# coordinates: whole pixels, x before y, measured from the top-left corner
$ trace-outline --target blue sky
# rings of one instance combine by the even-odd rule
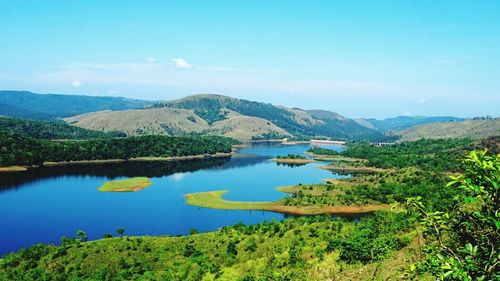
[[[500,103],[500,1],[406,1],[402,0],[386,1],[255,1],[14,1],[0,0],[0,89],[30,90],[34,92],[120,96],[148,99],[170,99],[198,93],[214,93],[294,107],[327,109],[352,117],[387,117],[401,115],[453,115],[467,117],[487,115],[499,116]]]

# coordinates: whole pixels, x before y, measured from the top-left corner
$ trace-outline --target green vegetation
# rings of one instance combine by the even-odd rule
[[[277,159],[307,159],[306,157],[299,155],[293,154],[289,154],[284,156],[282,155],[280,155],[275,158]]]
[[[442,279],[459,280],[500,280],[500,193],[500,155],[488,155],[486,151],[472,151],[463,162],[466,168],[464,174],[452,177],[447,186],[456,189],[458,194],[452,199],[453,207],[443,211],[429,212],[426,208],[426,203],[419,197],[409,198],[407,203],[421,215],[421,223],[427,243],[424,249],[424,259],[410,268],[409,273],[430,272]]]
[[[303,156],[294,154],[289,154],[284,156],[280,155],[273,159],[271,159],[279,165],[293,165],[291,166],[298,165],[302,165],[315,162],[315,160],[309,159]]]
[[[135,178],[130,178],[122,180],[117,180],[111,181],[104,183],[100,188],[99,186],[99,191],[106,192],[134,192],[142,190],[151,185],[151,181],[147,178],[143,177],[133,177]]]
[[[344,156],[356,158],[364,158],[368,160],[366,165],[381,168],[402,168],[415,166],[423,170],[444,171],[457,171],[463,168],[458,159],[462,157],[472,146],[473,141],[469,139],[445,139],[435,140],[423,139],[413,142],[405,142],[394,145],[378,147],[372,146],[366,143],[354,144],[348,146],[346,150],[340,154]]]
[[[270,104],[233,98],[219,95],[196,95],[181,99],[157,104],[153,105],[154,108],[176,108],[193,110],[198,116],[202,118],[210,124],[227,119],[227,109],[245,116],[256,117],[264,119],[268,121],[289,133],[295,137],[309,139],[316,136],[323,136],[351,140],[372,140],[377,141],[391,139],[395,137],[388,137],[377,131],[360,125],[353,120],[328,111],[291,109]],[[283,137],[283,134],[278,134],[270,132],[251,137],[254,139]]]
[[[433,123],[440,122],[453,122],[462,121],[463,119],[455,117],[449,116],[426,117],[424,116],[400,116],[392,118],[387,118],[382,120],[372,119],[361,119],[355,120],[359,123],[365,126],[370,128],[374,128],[382,132],[393,131],[397,131],[406,129],[416,125]]]
[[[308,153],[316,155],[340,155],[340,153],[334,150],[320,147],[313,147],[309,149],[308,148],[307,153]]]
[[[26,120],[14,118],[0,117],[0,130],[19,134],[36,139],[48,139],[52,140],[59,139],[74,139],[78,140],[96,138],[102,138],[125,137],[126,135],[120,132],[112,132],[108,133],[90,130],[68,125],[64,122],[46,121]]]
[[[326,193],[328,192],[317,192],[313,191],[312,186],[308,186],[304,197],[304,186],[298,186],[298,188],[282,187],[277,189],[280,191],[292,193],[292,196],[275,202],[260,202],[228,201],[221,198],[228,190],[193,193],[186,195],[187,203],[191,205],[202,207],[218,209],[239,210],[263,210],[293,214],[307,215],[318,214],[355,214],[370,213],[380,210],[389,209],[390,205],[385,205],[378,202],[371,204],[350,205],[334,204],[339,202],[336,198],[337,192]],[[293,199],[298,197],[298,201]],[[310,201],[309,198],[315,198]]]
[[[80,141],[59,141],[37,140],[13,133],[5,132],[0,131],[0,166],[25,165],[38,165],[47,162],[76,161],[85,160],[128,159],[140,157],[173,157],[195,155],[200,155],[222,153],[230,153],[232,149],[232,145],[235,141],[227,138],[219,137],[182,137],[150,136],[108,139],[95,139]]]
[[[222,228],[214,232],[198,234],[182,237],[117,237],[88,242],[66,238],[62,246],[45,245],[40,244],[6,256],[0,260],[0,280],[216,280],[322,280],[358,274],[361,269],[369,269],[363,276],[370,277],[377,271],[376,275],[391,274],[393,279],[398,279],[402,274],[397,270],[404,268],[406,262],[395,259],[392,254],[410,244],[414,237],[412,233],[404,235],[399,234],[410,231],[411,224],[405,214],[380,213],[372,216],[362,218],[359,223],[353,223],[329,216],[312,216],[292,218],[280,222],[274,221],[247,226],[243,224]],[[393,272],[382,273],[374,268],[386,258],[397,261]]]
[[[135,100],[117,97],[104,97],[73,95],[45,94],[37,94],[26,91],[0,91],[0,115],[10,116],[22,118],[53,120],[60,117],[66,117],[91,112],[106,110],[118,110],[142,108],[151,104],[150,101]]]
[[[223,209],[236,210],[265,210],[271,208],[273,204],[272,202],[252,202],[234,201],[230,201],[222,199],[223,195],[229,191],[225,190],[222,190],[220,191],[215,191],[195,193],[187,194],[186,197],[187,203],[191,205],[209,208]]]
[[[88,241],[85,232],[78,232],[76,238],[64,238],[61,246],[38,244],[3,257],[0,261],[0,280],[328,280],[462,280],[500,280],[498,264],[500,251],[499,204],[500,155],[496,155],[497,139],[492,139],[484,142],[473,142],[469,140],[426,140],[383,147],[358,144],[349,146],[345,155],[358,158],[366,155],[366,165],[380,168],[387,160],[389,170],[383,173],[367,174],[344,180],[328,180],[323,184],[299,185],[279,188],[288,196],[276,202],[235,202],[222,199],[223,191],[191,194],[186,196],[189,204],[213,208],[271,210],[275,211],[306,210],[294,214],[315,214],[328,208],[366,206],[398,206],[394,212],[380,211],[350,221],[330,216],[303,216],[251,225],[238,224],[207,233],[191,230],[192,235],[179,237],[119,237]],[[460,161],[469,149],[489,147],[491,151],[472,152],[464,161]],[[450,171],[454,174],[449,181]]]
[[[419,125],[411,127],[402,131],[390,132],[394,135],[398,137],[403,141],[412,141],[424,138],[436,139],[449,138],[464,138],[479,139],[494,136],[500,136],[500,118],[495,118],[488,117],[484,118],[477,118],[465,120],[458,122],[444,122]]]

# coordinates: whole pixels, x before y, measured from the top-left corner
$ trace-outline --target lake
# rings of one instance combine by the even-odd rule
[[[231,225],[241,222],[248,224],[258,223],[267,220],[281,220],[288,215],[266,211],[243,211],[210,209],[186,205],[184,195],[188,193],[216,190],[231,190],[223,197],[229,200],[252,201],[270,201],[282,198],[286,195],[274,189],[278,186],[320,182],[325,178],[336,178],[345,177],[316,167],[323,164],[314,163],[301,166],[279,165],[269,160],[277,155],[302,154],[308,149],[310,145],[286,145],[271,143],[258,143],[242,149],[232,158],[224,158],[169,162],[131,162],[112,164],[76,165],[60,167],[44,167],[20,173],[0,174],[0,255],[41,242],[48,243],[59,243],[61,236],[74,237],[77,230],[84,230],[91,239],[100,239],[104,233],[116,234],[116,228],[124,227],[126,235],[187,235],[192,228],[201,231],[211,231],[226,225]],[[110,180],[121,179],[138,176],[150,177],[153,185],[141,191],[128,193],[98,191],[98,187]],[[327,146],[340,151],[342,146]]]

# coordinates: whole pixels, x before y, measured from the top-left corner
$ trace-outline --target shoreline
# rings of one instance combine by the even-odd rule
[[[322,206],[288,206],[269,201],[257,202],[235,201],[226,200],[221,197],[230,191],[226,190],[219,190],[217,191],[199,192],[195,193],[185,194],[186,202],[189,205],[206,208],[228,210],[256,210],[269,211],[295,215],[306,215],[329,214],[335,215],[362,214],[372,213],[376,211],[387,210],[392,207],[388,204],[354,205]],[[277,188],[279,191],[286,192],[281,188]]]
[[[284,158],[274,158],[270,160],[277,163],[292,164],[306,164],[313,163],[317,162],[317,161],[310,159],[302,159]]]
[[[92,160],[81,160],[69,161],[51,162],[49,161],[45,162],[41,165],[17,165],[5,167],[0,167],[0,173],[4,173],[21,172],[41,167],[52,167],[72,165],[99,164],[121,163],[128,162],[134,162],[157,161],[180,161],[201,159],[218,158],[224,158],[231,157],[234,153],[216,153],[214,154],[207,154],[195,155],[183,156],[161,157],[140,157],[128,159],[114,159]]]
[[[347,172],[370,173],[381,173],[389,171],[389,169],[385,169],[373,167],[362,166],[358,167],[352,166],[343,166],[329,165],[325,165],[327,166],[322,166],[317,168],[328,170],[330,171]]]

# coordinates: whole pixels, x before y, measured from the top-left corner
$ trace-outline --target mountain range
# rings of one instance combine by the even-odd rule
[[[46,120],[63,120],[68,124],[87,129],[104,132],[122,132],[128,135],[139,135],[156,134],[169,135],[208,134],[226,136],[241,140],[252,140],[286,138],[302,139],[323,138],[342,140],[394,141],[398,139],[409,140],[425,137],[446,137],[449,129],[451,135],[476,137],[475,135],[487,136],[499,134],[497,119],[487,120],[478,125],[478,120],[469,120],[448,116],[443,117],[403,116],[379,120],[371,118],[351,119],[334,112],[323,110],[307,110],[287,107],[211,94],[201,94],[170,101],[150,101],[113,97],[99,97],[76,95],[38,94],[22,91],[0,91],[0,115]],[[455,127],[468,129],[457,135]],[[439,134],[430,129],[439,125]],[[468,122],[466,127],[461,126],[461,122]],[[444,126],[435,124],[454,124]]]
[[[80,95],[44,94],[38,94],[26,91],[0,91],[0,115],[10,116],[23,118],[47,120],[72,116],[84,113],[102,110],[121,110],[137,108],[141,108],[152,104],[153,102],[149,101],[130,99],[119,97],[100,97]]]

